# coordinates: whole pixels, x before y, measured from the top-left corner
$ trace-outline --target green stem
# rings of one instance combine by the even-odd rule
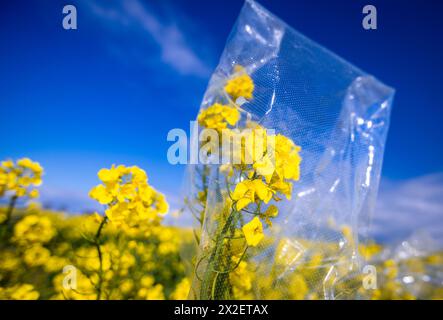
[[[103,258],[101,248],[99,241],[99,239],[101,235],[102,230],[107,221],[107,217],[105,216],[101,222],[99,227],[94,238],[94,244],[96,247],[99,260],[99,281],[97,285],[97,300],[100,300],[102,292],[103,278]]]
[[[218,278],[219,273],[217,272],[214,277],[214,279],[212,285],[211,294],[212,300],[215,300],[216,299],[215,294],[216,283]]]
[[[10,200],[6,213],[6,217],[4,221],[0,224],[1,228],[0,229],[0,244],[1,246],[6,245],[7,240],[5,239],[9,239],[8,233],[11,231],[9,225],[15,205],[18,198],[17,196],[13,196]]]
[[[206,268],[206,272],[201,287],[201,299],[207,299],[212,297],[212,292],[215,290],[214,285],[215,285],[213,277],[214,272],[211,270],[215,268],[213,266],[218,260],[219,256],[222,251],[223,247],[223,241],[228,230],[232,222],[233,216],[233,212],[231,212],[223,226],[222,230],[218,234],[216,240],[215,247],[211,254]]]
[[[221,256],[224,252],[229,253],[229,243],[226,251],[225,248],[224,239],[229,239],[233,238],[233,235],[237,221],[239,212],[234,209],[234,206],[231,212],[221,230],[218,234],[214,249],[213,249],[206,268],[206,272],[201,287],[201,299],[222,299],[225,297],[225,293],[230,291],[232,289],[226,284],[229,278],[229,273],[234,270],[239,264],[238,262],[234,268],[230,268],[231,260],[231,256]],[[227,268],[223,271],[216,270],[216,264],[221,264],[223,258],[227,262],[223,264]],[[247,247],[241,256],[240,260],[244,257]],[[226,270],[230,270],[227,273]]]
[[[16,202],[18,198],[15,194],[14,196],[12,196],[10,201],[9,204],[6,215],[6,220],[2,223],[7,224],[8,224],[12,216],[12,214],[16,204]]]
[[[246,246],[245,249],[240,257],[238,261],[234,266],[233,268],[226,270],[221,271],[219,270],[214,270],[214,269],[212,270],[218,274],[226,274],[231,272],[235,270],[240,264],[240,263],[245,255],[247,250],[249,247],[250,246]]]

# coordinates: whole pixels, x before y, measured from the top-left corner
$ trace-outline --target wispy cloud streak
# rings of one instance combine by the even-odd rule
[[[120,32],[124,30],[128,31],[133,39],[132,45],[142,51],[139,56],[145,55],[147,61],[151,55],[153,51],[146,50],[146,43],[154,42],[160,50],[160,60],[171,67],[182,75],[189,75],[201,77],[208,77],[210,69],[203,59],[201,59],[190,44],[189,40],[184,33],[182,28],[180,28],[174,23],[170,23],[163,21],[149,10],[140,0],[125,0],[120,2],[96,2],[92,1],[88,2],[89,7],[91,12],[102,21],[109,30],[116,30],[118,27]]]
[[[396,240],[402,240],[419,231],[428,234],[443,246],[443,173],[437,173],[400,182],[395,182],[384,180],[382,183],[377,204],[377,208],[373,220],[373,231],[374,235],[385,239]]]

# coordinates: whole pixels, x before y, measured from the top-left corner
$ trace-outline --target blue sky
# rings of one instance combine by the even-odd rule
[[[161,1],[127,0],[119,1],[19,1],[3,2],[0,15],[0,158],[28,156],[41,162],[46,170],[42,199],[56,207],[71,206],[74,211],[93,206],[84,195],[97,183],[96,171],[113,163],[136,164],[146,169],[153,185],[167,194],[171,202],[177,203],[183,167],[169,165],[165,154],[170,144],[165,137],[171,128],[187,128],[190,120],[195,118],[210,75],[217,63],[228,35],[243,4],[242,0],[216,1],[191,0]],[[438,196],[442,190],[443,154],[443,97],[442,93],[443,57],[441,5],[433,1],[370,1],[378,8],[378,31],[365,31],[361,26],[361,9],[368,1],[322,0],[299,1],[261,0],[262,4],[297,30],[396,89],[396,94],[384,162],[382,190],[375,221],[385,221],[379,210],[406,219],[401,205],[389,207],[390,199],[397,197],[400,204],[406,199],[418,198],[410,219],[425,215],[423,228],[433,225],[433,232],[441,236],[443,204]],[[78,9],[78,30],[67,31],[62,28],[62,7],[73,3]],[[414,231],[413,223],[407,222],[395,233],[403,237]],[[428,188],[438,195],[429,199],[413,192]]]

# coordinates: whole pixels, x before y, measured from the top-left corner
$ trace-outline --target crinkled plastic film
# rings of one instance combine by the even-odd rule
[[[192,260],[191,268],[193,277],[190,298],[197,299],[352,299],[366,296],[362,283],[362,269],[365,263],[358,250],[369,226],[369,218],[375,204],[394,90],[385,85],[299,33],[255,2],[246,1],[207,89],[201,107],[200,114],[215,104],[227,105],[239,109],[240,119],[235,121],[236,114],[231,114],[229,127],[242,128],[254,123],[287,138],[301,149],[290,149],[300,156],[299,176],[280,181],[292,186],[290,193],[276,189],[255,171],[236,172],[225,175],[225,164],[191,164],[188,168],[187,182],[186,213],[192,213],[195,218],[196,255]],[[272,194],[272,199],[265,204],[258,196],[262,190],[256,186],[254,201],[241,210],[236,185],[249,179],[261,179],[266,189]],[[246,74],[253,82],[253,91],[250,97],[239,97],[227,87],[228,81]],[[277,208],[278,214],[271,216],[269,211],[263,212],[272,205]],[[263,238],[255,245],[256,240],[261,236],[259,224],[263,229]],[[222,115],[230,112],[217,109]],[[255,216],[254,224],[249,224]]]
[[[368,252],[369,264],[375,266],[377,271],[377,288],[371,290],[368,298],[380,300],[431,299],[435,299],[439,300],[443,299],[443,253],[440,246],[429,234],[422,230],[420,230],[398,243],[393,243],[383,247],[373,243],[367,246]]]

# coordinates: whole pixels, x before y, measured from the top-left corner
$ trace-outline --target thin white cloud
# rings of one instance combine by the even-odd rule
[[[57,188],[49,186],[43,185],[41,189],[41,196],[39,202],[46,208],[54,210],[66,211],[72,214],[83,213],[87,212],[100,211],[103,207],[93,200],[89,198],[87,193],[83,193],[77,190],[65,188]]]
[[[176,24],[165,22],[149,11],[145,5],[139,0],[125,0],[120,2],[101,2],[87,1],[90,11],[104,23],[107,28],[114,30],[120,28],[129,31],[134,37],[134,41],[133,45],[144,51],[141,55],[145,55],[147,60],[152,52],[145,49],[146,44],[141,42],[154,42],[160,49],[160,58],[162,62],[168,65],[183,75],[191,75],[201,77],[205,77],[209,75],[210,69],[207,64],[198,55],[189,44],[189,40],[180,28]]]
[[[395,182],[384,180],[381,185],[372,227],[374,235],[382,238],[394,240],[402,240],[419,231],[428,234],[441,245],[443,245],[443,173],[436,173],[429,175],[399,182]]]

